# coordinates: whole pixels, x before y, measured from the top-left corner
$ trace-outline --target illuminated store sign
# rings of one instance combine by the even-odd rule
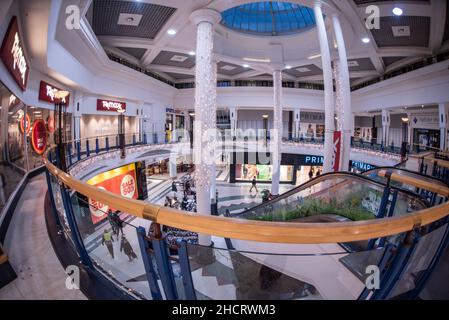
[[[39,119],[34,122],[32,129],[31,140],[32,147],[35,152],[40,155],[41,155],[45,152],[47,144],[47,131],[45,123],[42,119]]]
[[[63,104],[67,105],[69,101],[69,96],[59,99],[55,96],[56,92],[60,91],[62,90],[44,81],[41,81],[40,83],[39,96],[39,100],[44,101],[51,103],[54,103]]]
[[[323,156],[319,156],[305,155],[307,156],[303,156],[303,163],[300,164],[304,165],[323,165],[324,161],[324,157]]]
[[[122,102],[112,101],[107,100],[97,99],[97,111],[109,111],[122,113],[126,111],[126,103]]]
[[[351,164],[350,162],[351,167],[355,168],[363,172],[366,171],[371,170],[376,168],[376,166],[366,163],[362,162],[354,161],[351,160]]]
[[[121,167],[102,173],[94,177],[87,181],[88,184],[93,185],[101,189],[109,191],[123,196],[127,198],[137,199],[138,197],[136,178],[136,174],[135,163]],[[108,217],[107,213],[109,209],[116,210],[94,199],[89,199],[90,209],[92,222],[96,224]]]
[[[0,51],[0,55],[1,59],[12,76],[23,92],[26,90],[29,72],[29,64],[26,58],[18,26],[17,17],[13,17],[11,21],[5,36],[3,40],[2,46]]]

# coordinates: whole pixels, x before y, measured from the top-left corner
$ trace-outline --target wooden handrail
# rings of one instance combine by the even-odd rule
[[[414,186],[422,189],[436,193],[445,197],[449,197],[449,188],[445,186],[417,179],[409,176],[398,174],[393,172],[390,176],[391,180]],[[387,170],[380,170],[377,174],[382,177],[387,177]]]
[[[445,168],[449,168],[449,161],[440,159],[437,159],[432,156],[426,156],[428,157],[424,157],[424,160],[434,163],[436,162],[438,166],[445,167]]]
[[[74,191],[118,209],[128,214],[164,225],[186,230],[228,238],[262,242],[301,244],[311,244],[345,242],[357,241],[383,237],[409,231],[419,226],[423,226],[439,220],[449,214],[449,203],[444,204],[417,212],[395,217],[353,222],[311,223],[283,222],[273,222],[257,221],[234,218],[206,215],[178,210],[123,197],[119,195],[103,190],[76,179],[57,168],[44,156],[44,162],[49,172]],[[418,187],[423,188],[420,180],[408,177],[407,183]]]

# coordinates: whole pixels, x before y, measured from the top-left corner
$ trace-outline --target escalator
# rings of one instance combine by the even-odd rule
[[[350,173],[329,173],[311,180],[273,199],[233,216],[242,219],[285,222],[314,222],[318,223],[350,221],[360,221],[405,215],[431,207],[448,200],[443,196],[400,182],[385,177],[379,173],[386,172],[421,180],[447,188],[446,184],[441,180],[403,169],[387,167],[373,169],[361,175]],[[339,263],[363,283],[367,280],[366,267],[374,265],[381,269],[383,280],[388,289],[380,292],[375,292],[365,289],[360,294],[359,299],[385,299],[416,298],[425,286],[445,249],[448,241],[446,219],[416,231],[420,234],[409,248],[403,246],[410,234],[404,233],[382,238],[348,243],[337,243],[348,253],[338,258]],[[391,269],[391,265],[401,265],[401,269]],[[405,256],[397,254],[403,250],[408,250]],[[227,243],[233,243],[228,239]]]

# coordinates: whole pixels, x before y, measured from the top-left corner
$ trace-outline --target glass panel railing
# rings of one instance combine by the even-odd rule
[[[94,265],[103,275],[122,289],[135,297],[143,299],[152,299],[151,291],[149,287],[137,233],[137,226],[133,224],[135,217],[122,212],[117,212],[111,208],[96,201],[75,193],[71,198],[73,210],[79,233],[83,242],[85,249]]]
[[[368,266],[374,266],[379,267],[385,252],[384,248],[361,252],[351,253],[342,250],[338,244],[316,245],[294,245],[259,243],[244,241],[232,240],[233,245],[237,248],[232,250],[215,247],[208,247],[192,244],[186,244],[190,269],[190,276],[197,300],[310,300],[333,299],[357,299],[365,289],[368,276],[366,271]]]

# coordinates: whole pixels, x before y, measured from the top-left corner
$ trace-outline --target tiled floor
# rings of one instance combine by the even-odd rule
[[[80,290],[69,290],[66,286],[66,280],[67,276],[53,250],[47,231],[44,214],[44,197],[47,187],[44,173],[31,180],[27,186],[18,204],[10,225],[4,245],[5,250],[8,254],[10,262],[17,274],[18,278],[0,290],[0,300],[11,299],[68,299],[75,300],[86,299]]]

